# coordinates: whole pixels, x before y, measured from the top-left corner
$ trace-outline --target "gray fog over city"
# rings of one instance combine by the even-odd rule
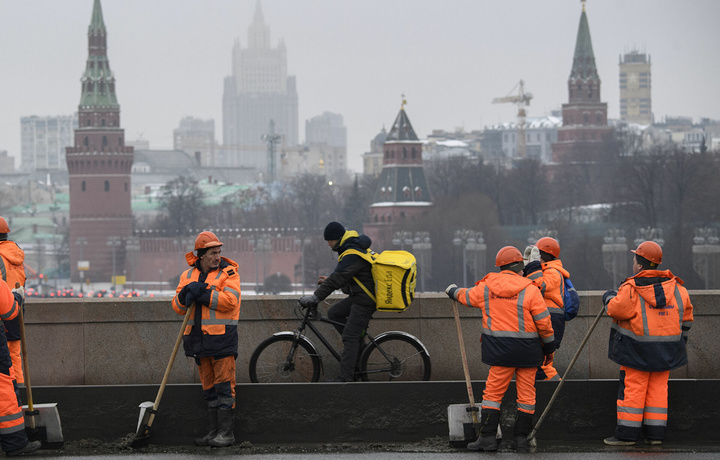
[[[533,98],[527,110],[529,118],[549,115],[567,101],[567,79],[570,72],[581,4],[576,0],[417,0],[341,2],[330,0],[262,0],[261,5],[272,48],[283,42],[287,50],[287,74],[297,78],[299,141],[304,140],[304,122],[327,111],[342,115],[347,131],[348,168],[362,172],[361,154],[368,151],[370,141],[384,127],[389,130],[404,94],[408,104],[406,108],[418,136],[424,138],[434,130],[480,130],[488,125],[515,121],[513,104],[491,104],[493,98],[508,95],[521,78]],[[231,74],[233,44],[248,47],[248,32],[258,4],[257,0],[104,0],[102,6],[108,33],[108,55],[115,77],[126,141],[146,139],[153,150],[173,148],[173,133],[184,116],[214,121],[217,142],[223,143],[223,79]],[[714,57],[720,47],[720,33],[714,20],[720,15],[720,4],[713,0],[682,2],[674,0],[588,0],[587,6],[594,52],[609,118],[619,118],[618,60],[621,55],[634,49],[649,54],[652,60],[652,110],[658,122],[665,116],[720,119],[720,91],[714,90],[720,65]],[[0,148],[20,162],[20,117],[70,115],[77,110],[81,78],[87,56],[86,35],[92,0],[0,0],[0,105]]]

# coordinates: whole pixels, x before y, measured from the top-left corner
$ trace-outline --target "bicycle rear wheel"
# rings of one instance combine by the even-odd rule
[[[380,336],[368,344],[361,356],[359,366],[360,378],[364,381],[426,381],[430,379],[431,369],[431,363],[430,358],[424,346],[417,339],[410,335],[398,332],[390,332]]]
[[[297,340],[291,332],[286,335],[274,335],[264,341],[254,350],[249,363],[249,372],[251,383],[284,383],[315,382],[319,380],[321,366],[319,357],[315,349],[304,336]]]

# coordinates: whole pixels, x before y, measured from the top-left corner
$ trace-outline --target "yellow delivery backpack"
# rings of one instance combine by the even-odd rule
[[[354,249],[349,249],[340,254],[340,259],[347,254],[357,254],[372,264],[372,273],[375,285],[375,297],[371,294],[363,284],[355,277],[353,278],[369,297],[374,300],[379,311],[402,312],[408,307],[414,298],[416,283],[417,266],[415,257],[410,252],[401,250],[387,250],[378,254],[369,250],[365,253]]]

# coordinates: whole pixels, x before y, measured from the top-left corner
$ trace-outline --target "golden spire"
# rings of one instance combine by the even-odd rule
[[[582,11],[583,13],[586,12],[585,5],[586,7],[586,0],[581,0],[582,6]]]
[[[401,94],[402,100],[401,106],[401,110],[404,110],[404,107],[407,103],[406,99],[404,94]]]

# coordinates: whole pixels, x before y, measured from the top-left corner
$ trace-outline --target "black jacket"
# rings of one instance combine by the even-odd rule
[[[348,294],[355,302],[373,306],[375,303],[364,291],[352,277],[356,278],[364,285],[366,289],[374,295],[375,291],[374,281],[372,275],[372,264],[357,254],[342,254],[349,249],[354,249],[364,253],[370,248],[371,240],[367,235],[359,235],[356,231],[346,231],[343,237],[333,250],[339,254],[340,258],[334,272],[324,280],[314,293],[320,301],[324,299],[337,289],[341,289],[343,293]]]

